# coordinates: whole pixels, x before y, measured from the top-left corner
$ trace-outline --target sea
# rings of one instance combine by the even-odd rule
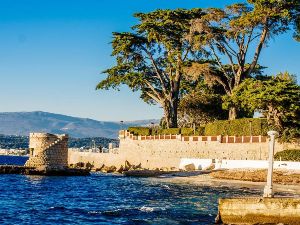
[[[205,185],[180,184],[173,182],[167,182],[162,178],[133,178],[120,175],[111,175],[93,172],[91,176],[81,177],[55,177],[12,175],[0,175],[0,224],[26,224],[31,225],[40,224],[44,225],[65,224],[155,224],[194,224],[207,225],[214,224],[218,206],[218,199],[224,197],[234,197],[259,195],[262,191],[246,188],[216,187]],[[27,158],[14,156],[0,156],[0,164],[8,164],[23,165]]]

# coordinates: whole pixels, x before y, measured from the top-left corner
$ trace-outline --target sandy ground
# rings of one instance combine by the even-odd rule
[[[261,193],[263,193],[263,189],[266,184],[265,182],[255,182],[249,181],[233,180],[221,179],[213,178],[208,171],[197,171],[193,172],[182,172],[171,175],[160,176],[163,181],[181,184],[188,184],[204,186],[228,187],[237,188],[252,188],[257,190],[261,190]],[[292,196],[300,198],[300,184],[274,184],[273,187],[274,192],[279,194],[283,194],[288,196]]]

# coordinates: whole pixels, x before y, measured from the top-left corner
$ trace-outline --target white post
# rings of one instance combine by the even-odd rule
[[[268,134],[270,136],[269,147],[269,163],[267,179],[267,183],[264,189],[264,193],[263,197],[271,198],[274,197],[272,186],[273,169],[274,157],[274,151],[275,141],[275,137],[278,133],[275,131],[269,131]]]

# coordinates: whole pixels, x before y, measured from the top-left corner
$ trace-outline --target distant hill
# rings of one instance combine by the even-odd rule
[[[72,137],[78,138],[91,137],[96,137],[117,138],[118,134],[118,131],[121,127],[120,122],[107,122],[94,120],[86,118],[81,118],[39,111],[33,112],[6,112],[0,113],[0,134],[9,135],[21,135],[28,136],[30,132],[43,132],[54,133],[58,134],[65,133],[69,134]],[[151,124],[151,122],[158,123],[158,120],[141,120],[137,121],[124,122],[123,127],[124,128],[131,126],[145,126]]]

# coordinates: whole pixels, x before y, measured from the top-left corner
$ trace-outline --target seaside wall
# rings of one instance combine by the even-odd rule
[[[260,136],[231,137],[225,136],[198,136],[186,137],[179,135],[135,136],[126,131],[120,131],[119,140],[120,138],[120,147],[109,153],[99,153],[81,152],[74,150],[69,150],[69,164],[75,164],[79,162],[88,163],[92,163],[97,168],[103,165],[110,166],[114,166],[118,167],[125,164],[125,160],[134,165],[140,165],[144,168],[154,169],[163,167],[176,169],[183,168],[182,159],[212,159],[216,162],[219,160],[267,160],[268,156],[268,137]],[[275,153],[284,150],[287,146],[277,143]],[[204,164],[197,163],[205,168],[208,163]],[[288,146],[290,149],[295,146]]]
[[[219,199],[219,211],[217,219],[217,223],[232,224],[283,224],[298,225],[300,220],[300,199],[294,198],[237,198],[235,199]]]
[[[38,170],[61,170],[65,169],[68,165],[68,135],[57,135],[45,133],[30,133],[30,143],[29,141],[30,156],[29,160],[25,164],[25,166],[30,167],[36,168]]]

